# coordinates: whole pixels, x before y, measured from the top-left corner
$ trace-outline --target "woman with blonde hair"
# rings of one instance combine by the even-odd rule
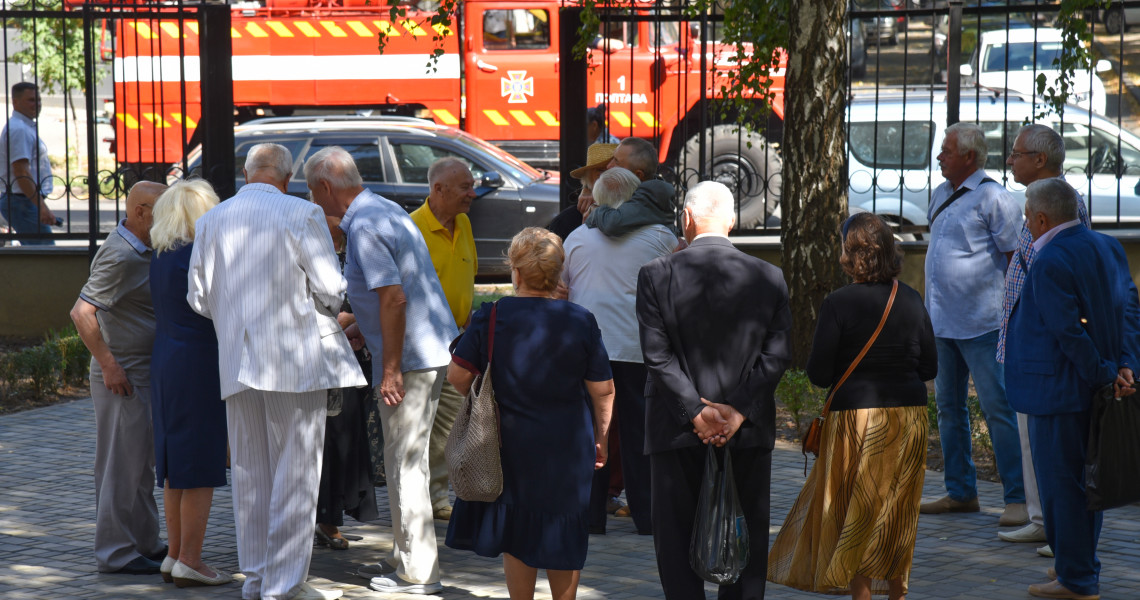
[[[854,600],[868,600],[872,593],[889,595],[891,600],[905,599],[913,556],[924,477],[928,423],[926,382],[937,375],[937,359],[933,329],[919,293],[896,280],[902,265],[902,254],[888,225],[876,214],[858,213],[843,223],[841,266],[854,282],[830,294],[821,306],[806,372],[814,385],[832,388],[831,407],[823,425],[819,455],[768,556],[768,580],[802,590],[832,594],[850,593]]]
[[[495,502],[456,501],[445,542],[449,547],[470,550],[487,557],[503,556],[504,573],[511,600],[533,599],[538,569],[545,568],[554,600],[573,600],[586,556],[588,537],[588,506],[593,472],[607,463],[607,441],[614,391],[609,362],[597,322],[585,308],[552,297],[560,278],[564,256],[559,238],[547,230],[531,227],[514,236],[508,254],[516,294],[482,306],[471,318],[470,325],[457,344],[447,378],[461,393],[467,393],[476,375],[486,370],[492,351],[491,380],[499,407],[503,492]]]
[[[156,332],[151,360],[152,414],[154,427],[157,483],[164,487],[164,509],[170,550],[160,566],[163,579],[182,587],[225,584],[233,580],[229,574],[209,568],[202,560],[201,554],[214,487],[226,485],[226,414],[220,391],[218,348],[213,322],[195,313],[187,302],[188,270],[197,219],[219,203],[210,183],[200,180],[178,182],[166,190],[155,202],[151,235],[154,256],[150,265],[150,286],[156,321]]]

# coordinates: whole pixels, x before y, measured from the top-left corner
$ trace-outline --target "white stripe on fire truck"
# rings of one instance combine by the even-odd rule
[[[273,81],[388,80],[405,79],[411,76],[421,79],[457,79],[460,75],[459,57],[455,54],[446,54],[440,57],[435,71],[424,71],[429,55],[421,54],[386,55],[290,56],[270,56],[262,55],[233,57],[233,80],[238,81]],[[117,83],[166,81],[177,82],[182,79],[179,57],[174,56],[156,57],[127,57],[113,59],[114,79]],[[185,82],[200,82],[200,57],[188,55],[185,59]]]

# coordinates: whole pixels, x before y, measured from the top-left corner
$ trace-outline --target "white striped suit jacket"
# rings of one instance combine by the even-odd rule
[[[243,186],[234,197],[211,209],[197,221],[194,247],[190,264],[187,301],[195,311],[213,320],[218,337],[222,397],[227,397],[249,388],[266,391],[299,393],[324,389],[367,385],[347,340],[335,319],[346,288],[322,211],[314,204],[283,193],[269,184],[254,183]]]

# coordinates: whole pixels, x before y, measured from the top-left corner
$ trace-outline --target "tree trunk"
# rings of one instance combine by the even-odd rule
[[[783,267],[789,288],[793,325],[794,366],[803,367],[808,359],[819,307],[826,295],[847,281],[837,262],[841,252],[839,228],[847,213],[847,187],[845,163],[845,130],[843,126],[845,107],[846,41],[843,31],[846,15],[845,2],[792,2],[790,12],[790,42],[785,94],[786,100],[782,208]]]

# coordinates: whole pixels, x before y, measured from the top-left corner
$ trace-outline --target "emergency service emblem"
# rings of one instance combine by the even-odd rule
[[[508,77],[501,78],[501,95],[505,97],[509,96],[508,103],[527,103],[526,95],[534,96],[534,84],[533,77],[527,77],[525,69],[520,71],[507,71]]]

